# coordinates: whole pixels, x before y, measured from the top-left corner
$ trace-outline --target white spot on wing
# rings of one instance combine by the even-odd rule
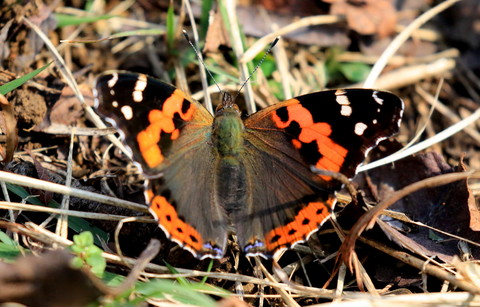
[[[339,89],[338,88],[335,92],[336,98],[336,102],[341,105],[343,106],[347,106],[351,104],[350,103],[347,96],[346,95],[346,91]],[[346,116],[348,116],[347,114]],[[343,113],[342,114],[343,116]]]
[[[365,130],[366,128],[367,130],[367,125],[363,123],[360,122],[355,125],[355,134],[359,135],[359,136],[363,135],[363,134]]]
[[[337,103],[343,106],[347,105],[351,104],[350,103],[347,96],[343,96],[344,95],[340,96],[337,96],[336,99]]]
[[[118,80],[118,75],[117,73],[113,73],[112,76],[113,77],[109,80],[108,80],[107,84],[109,88],[113,88],[117,82]]]
[[[120,107],[122,108],[120,109],[125,118],[125,119],[130,120],[133,118],[133,111],[131,107],[129,106],[122,106],[124,107]]]
[[[143,95],[141,91],[134,91],[132,97],[135,102],[141,102],[143,99]]]
[[[145,89],[147,85],[147,79],[146,75],[142,74],[140,74],[135,84],[133,95],[133,100],[136,102],[141,102],[143,99],[143,92]]]
[[[378,92],[379,91],[374,91],[372,97],[373,95],[374,100],[380,105],[383,105],[383,101],[385,101],[377,96]]]
[[[119,107],[118,106],[118,102],[116,101],[112,101],[112,106],[115,108]]]
[[[138,78],[135,85],[135,90],[138,91],[142,91],[146,88],[147,84],[147,79],[146,75],[142,74],[141,73],[138,77]]]
[[[372,123],[375,124],[379,123],[378,122],[377,119],[373,119]]]
[[[349,117],[352,113],[352,108],[349,106],[342,105],[341,110],[341,115],[344,116]]]

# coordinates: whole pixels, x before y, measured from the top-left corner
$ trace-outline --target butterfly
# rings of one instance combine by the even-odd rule
[[[392,93],[368,89],[344,89],[321,91],[286,100],[244,117],[229,93],[222,93],[222,99],[213,116],[200,104],[175,87],[143,74],[116,71],[104,73],[97,78],[94,88],[96,112],[116,127],[145,177],[145,196],[151,212],[167,236],[199,259],[224,257],[228,234],[233,231],[245,256],[271,257],[277,252],[305,241],[330,217],[336,201],[335,193],[342,185],[331,177],[316,173],[315,169],[339,172],[350,178],[354,177],[358,165],[364,161],[366,154],[382,140],[398,132],[404,108],[402,100]]]

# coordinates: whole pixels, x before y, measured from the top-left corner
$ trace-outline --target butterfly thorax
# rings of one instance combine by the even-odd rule
[[[240,116],[240,112],[238,106],[234,104],[229,94],[225,93],[221,104],[217,107],[212,128],[212,138],[219,155],[224,158],[228,158],[235,159],[243,150],[243,144],[244,124]]]

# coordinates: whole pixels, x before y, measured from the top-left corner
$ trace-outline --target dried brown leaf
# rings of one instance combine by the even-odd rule
[[[1,148],[3,158],[2,162],[7,163],[11,161],[18,144],[18,139],[17,122],[12,105],[4,96],[0,94],[0,105],[1,109],[0,116],[0,129],[6,134],[6,139],[5,146]]]
[[[339,15],[345,15],[349,28],[363,35],[377,35],[381,38],[386,37],[394,33],[397,17],[395,8],[391,0],[365,0],[361,1],[355,0],[325,0],[323,1],[331,3],[330,14]]]
[[[219,10],[217,10],[214,15],[213,15],[207,31],[205,42],[204,52],[218,52],[218,48],[222,45],[224,46],[231,47],[230,39],[227,31],[221,14]]]

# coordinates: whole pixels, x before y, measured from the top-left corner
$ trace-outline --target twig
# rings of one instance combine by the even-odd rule
[[[401,153],[392,155],[383,159],[378,160],[370,163],[366,165],[362,165],[356,170],[359,172],[365,171],[376,167],[402,159],[427,148],[446,139],[460,131],[462,131],[466,127],[476,122],[480,117],[480,108],[473,113],[459,122],[438,133],[434,136],[403,151]]]
[[[92,108],[85,103],[85,99],[79,88],[77,83],[70,69],[66,66],[65,62],[53,44],[48,38],[41,30],[40,28],[31,22],[27,18],[23,18],[23,20],[27,26],[31,28],[43,41],[47,47],[50,51],[54,58],[56,65],[62,74],[65,79],[67,83],[73,90],[77,98],[80,102],[86,113],[88,119],[92,121],[97,128],[107,128],[103,122],[98,115],[93,112]],[[123,152],[129,157],[131,158],[131,154],[120,141],[120,140],[113,135],[108,135],[107,138],[113,143]]]
[[[386,65],[389,59],[403,44],[412,34],[414,30],[421,27],[425,23],[434,17],[460,0],[447,0],[437,5],[418,17],[412,22],[391,42],[387,48],[382,54],[371,70],[369,75],[364,83],[364,87],[369,88],[373,87],[381,72]]]
[[[417,85],[414,89],[431,105],[435,104],[435,109],[454,123],[459,123],[462,119],[446,106],[422,88],[421,86]],[[464,128],[464,132],[474,139],[480,145],[480,134],[477,130],[470,126]]]
[[[396,202],[408,195],[421,189],[435,187],[466,179],[470,177],[480,177],[480,171],[470,171],[466,172],[445,174],[433,177],[427,178],[409,185],[398,191],[392,194],[390,198],[380,203],[362,216],[350,230],[349,236],[347,236],[340,249],[343,261],[348,264],[351,269],[352,267],[350,258],[354,249],[356,239],[359,238],[362,232],[367,229],[373,227],[376,220],[383,210],[385,210]]]
[[[68,216],[84,218],[88,219],[101,220],[116,221],[120,221],[126,218],[133,218],[135,222],[144,223],[157,223],[153,218],[149,216],[137,217],[130,217],[119,215],[77,211],[69,209],[67,210],[27,204],[3,201],[0,201],[0,209],[6,209],[20,211],[42,212],[49,213],[57,215],[58,214]]]
[[[318,25],[337,23],[345,19],[343,17],[334,15],[321,15],[319,16],[315,16],[305,17],[295,22],[291,23],[286,26],[281,28],[276,31],[266,35],[256,41],[238,60],[242,63],[247,63],[251,61],[258,53],[265,49],[267,45],[271,43],[276,37],[283,36],[287,34],[309,26]]]
[[[148,208],[146,206],[135,203],[104,195],[66,186],[29,177],[2,171],[0,171],[0,180],[10,183],[28,187],[52,192],[77,197],[115,206],[146,213],[148,212]]]
[[[386,90],[391,90],[418,83],[420,81],[428,78],[441,76],[455,68],[456,64],[455,59],[443,58],[430,63],[413,65],[414,66],[404,67],[390,71],[380,76],[370,87]],[[349,87],[362,87],[362,84],[356,84]]]
[[[425,263],[425,261],[418,258],[405,252],[398,251],[384,245],[382,245],[374,241],[362,237],[358,239],[366,244],[379,250],[409,265],[418,269],[431,276],[433,276],[441,280],[445,280],[449,282],[453,285],[461,289],[469,292],[473,294],[480,295],[480,289],[473,284],[458,278],[453,274],[447,272],[431,264]]]
[[[197,66],[199,67],[200,77],[204,94],[204,105],[211,114],[213,114],[213,106],[210,95],[207,94],[208,83],[207,79],[207,75],[205,69],[207,68],[200,64]],[[184,2],[188,15],[192,28],[193,36],[195,45],[198,51],[198,42],[199,38],[195,20],[191,7],[189,0],[184,1]],[[201,53],[197,53],[197,55],[202,61],[202,57]]]
[[[230,27],[231,43],[236,56],[239,60],[239,68],[241,77],[241,80],[247,80],[250,74],[247,66],[245,62],[240,61],[243,56],[244,52],[244,48],[243,44],[236,12],[236,1],[227,1],[223,0],[221,5],[226,8],[227,19],[224,18],[224,20],[228,20]],[[255,102],[253,98],[253,91],[251,83],[246,83],[244,88],[244,94],[247,112],[250,114],[254,113],[256,111],[256,107]]]

